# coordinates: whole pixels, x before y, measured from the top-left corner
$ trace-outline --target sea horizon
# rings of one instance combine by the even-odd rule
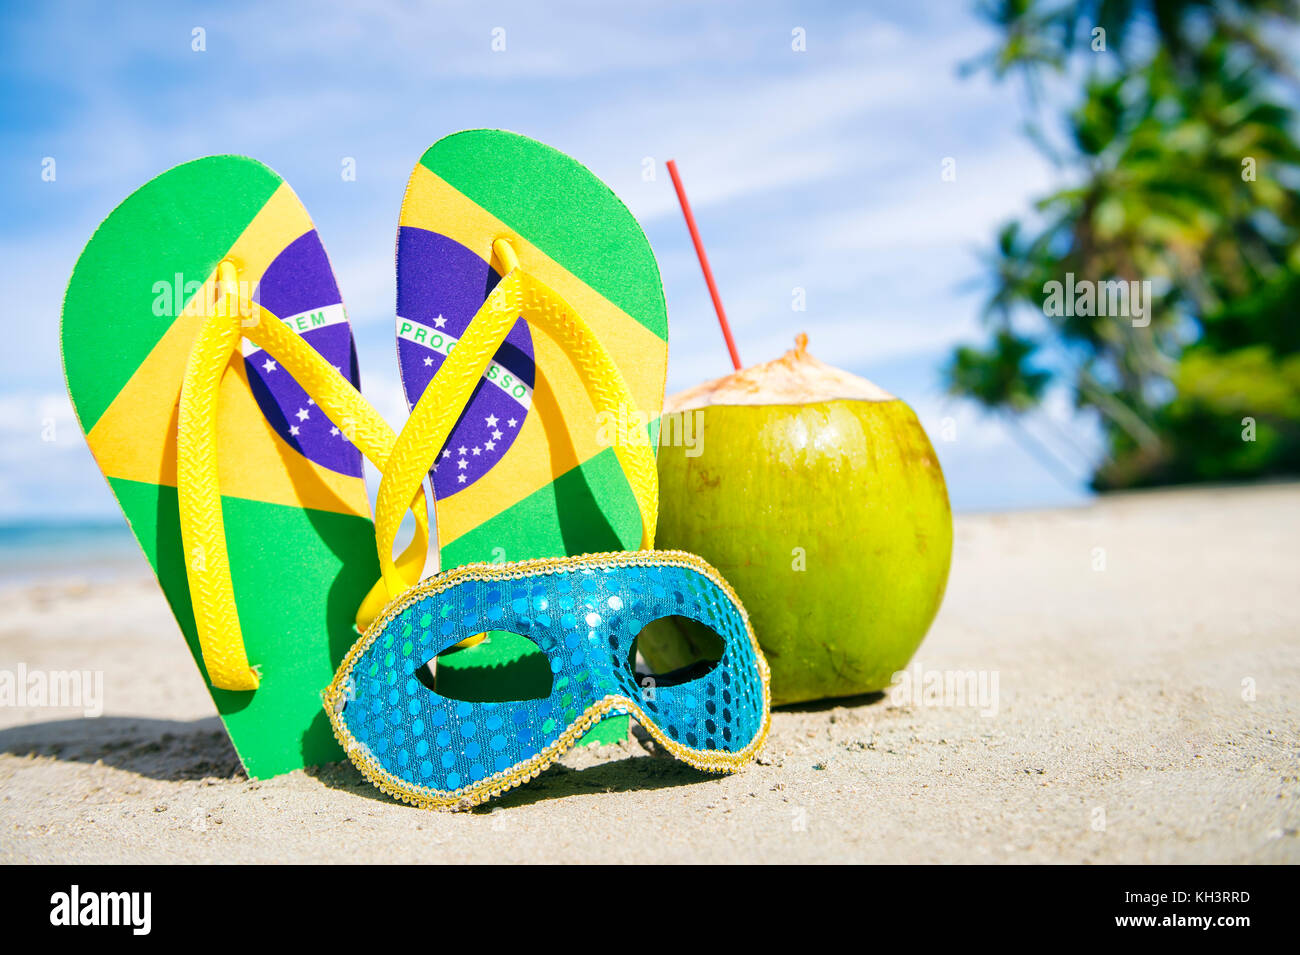
[[[151,570],[129,527],[123,519],[74,519],[27,518],[20,520],[0,521],[0,586],[21,585],[52,579],[73,579],[99,581],[149,575]]]

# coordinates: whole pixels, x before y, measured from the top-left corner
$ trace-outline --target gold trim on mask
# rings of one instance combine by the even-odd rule
[[[652,737],[675,757],[700,770],[717,773],[735,772],[749,762],[763,745],[770,727],[770,671],[739,596],[717,571],[698,556],[681,551],[635,551],[537,559],[501,564],[477,563],[460,566],[417,584],[392,601],[347,653],[332,683],[321,695],[335,735],[349,757],[366,778],[384,793],[423,809],[466,810],[535,778],[580,740],[597,721],[615,712],[634,716]],[[673,566],[697,571],[723,591],[740,614],[757,661],[763,692],[762,724],[753,740],[738,753],[691,748],[669,738],[648,718],[637,702],[623,695],[608,695],[588,707],[554,741],[533,757],[475,783],[450,791],[418,786],[394,776],[377,761],[367,747],[355,739],[343,719],[342,710],[347,701],[346,682],[354,665],[395,617],[422,598],[436,595],[465,580],[496,581],[528,578],[583,567]]]

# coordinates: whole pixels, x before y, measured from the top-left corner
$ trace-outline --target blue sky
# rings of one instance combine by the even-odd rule
[[[670,392],[731,370],[663,161],[678,159],[745,362],[775,358],[806,330],[813,354],[872,380],[911,403],[932,435],[958,511],[1047,506],[1081,501],[1087,491],[1050,473],[996,422],[943,395],[938,370],[954,343],[979,338],[980,262],[997,226],[1053,187],[1055,173],[1022,136],[1023,102],[1018,86],[958,75],[958,65],[987,48],[993,35],[959,0],[934,5],[750,3],[546,4],[398,3],[355,12],[350,4],[132,4],[107,15],[56,2],[0,12],[0,129],[3,133],[0,254],[8,296],[0,370],[0,518],[109,518],[118,511],[87,451],[64,393],[58,346],[59,309],[71,266],[96,225],[127,193],[172,165],[206,154],[233,152],[259,157],[286,178],[311,212],[334,265],[358,339],[364,392],[396,426],[404,417],[392,336],[394,236],[408,171],[431,141],[463,127],[506,127],[549,143],[584,162],[620,194],[642,223],[660,260],[670,315]],[[1096,429],[1057,394],[1047,409],[1086,449],[1097,446]],[[943,158],[956,159],[956,182],[941,179]],[[795,287],[806,289],[807,311],[790,308]],[[344,157],[356,159],[356,181],[339,175]],[[45,157],[56,159],[56,180],[40,177]],[[792,50],[793,29],[806,33],[806,52]],[[505,51],[492,51],[493,29],[504,28]],[[206,51],[192,50],[194,28],[205,30]],[[658,173],[651,182],[642,177],[647,156]]]

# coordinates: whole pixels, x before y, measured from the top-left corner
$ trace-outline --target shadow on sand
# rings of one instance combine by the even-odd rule
[[[0,753],[47,758],[90,765],[99,764],[158,780],[175,782],[211,778],[239,781],[247,778],[219,719],[215,716],[191,721],[110,716],[98,718],[75,718],[22,725],[0,730]],[[550,799],[600,792],[645,791],[692,784],[706,784],[719,778],[664,755],[635,755],[578,769],[554,764],[533,781],[475,809],[480,812],[519,807]],[[306,773],[328,788],[387,803],[392,800],[369,783],[349,761],[307,768]]]
[[[101,764],[155,779],[173,781],[208,778],[239,779],[247,778],[220,720],[215,716],[188,722],[163,719],[106,716],[99,718],[75,718],[22,725],[0,730],[0,752],[21,756],[35,756],[88,764]]]
[[[885,697],[885,693],[880,691],[854,696],[824,699],[802,703],[786,704],[773,708],[775,712],[785,712],[808,713],[824,712],[838,708],[849,708],[872,705],[881,702]]]

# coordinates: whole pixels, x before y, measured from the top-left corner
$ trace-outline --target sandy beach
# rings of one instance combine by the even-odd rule
[[[709,777],[658,753],[639,730],[626,744],[573,752],[537,781],[473,812],[445,815],[391,803],[346,762],[256,783],[244,777],[155,582],[142,576],[106,584],[61,580],[7,586],[0,620],[0,666],[103,671],[103,715],[20,705],[0,707],[0,860],[7,862],[865,862],[1300,863],[1300,484],[1240,488],[1176,490],[1113,497],[1076,510],[957,517],[954,565],[944,607],[910,671],[924,689],[928,674],[975,674],[984,692],[975,699],[927,693],[891,694],[778,710],[759,763],[732,777]]]

